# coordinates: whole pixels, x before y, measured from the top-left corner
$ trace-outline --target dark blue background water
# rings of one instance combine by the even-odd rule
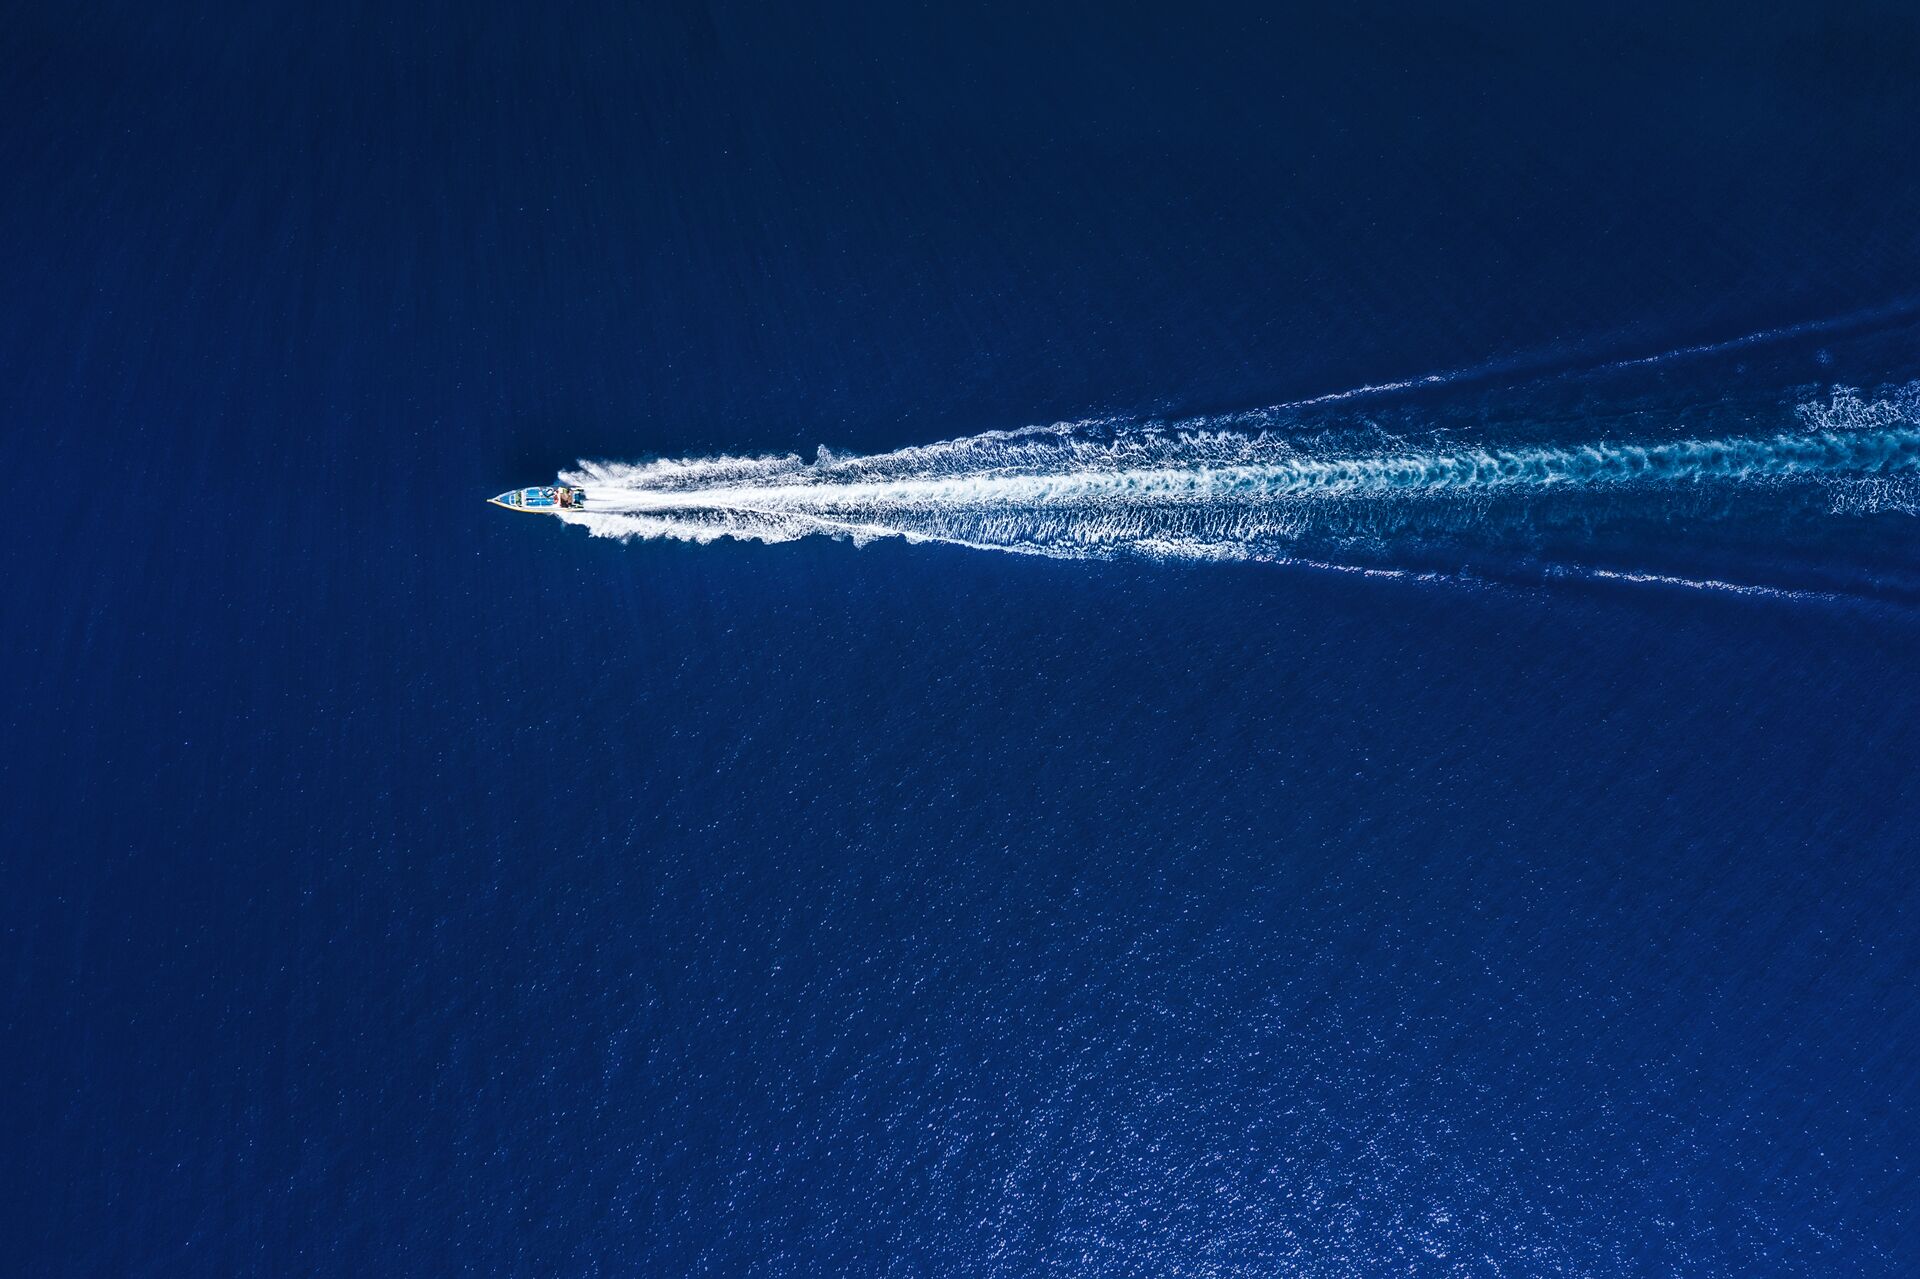
[[[1602,360],[1883,305],[1920,293],[1918,29],[1901,7],[1809,4],[1709,11],[1383,8],[1334,17],[1187,4],[1165,12],[679,7],[535,14],[530,7],[9,5],[0,19],[0,458],[11,481],[0,650],[10,675],[0,766],[0,1245],[23,1274],[1909,1274],[1919,1264],[1915,627],[1906,615],[1623,589],[1407,586],[1262,568],[1063,564],[929,547],[612,545],[480,504],[579,457],[896,445],[1095,412],[1223,411],[1488,360]]]

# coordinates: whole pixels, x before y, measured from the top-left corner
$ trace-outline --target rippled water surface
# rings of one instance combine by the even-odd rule
[[[1915,752],[1920,749],[1920,252],[1915,19],[1901,7],[1625,8],[1033,10],[179,6],[8,6],[0,30],[0,451],[10,477],[0,761],[0,1227],[11,1274],[1903,1276],[1920,1253]],[[532,520],[481,499],[566,474],[589,492],[581,512]]]

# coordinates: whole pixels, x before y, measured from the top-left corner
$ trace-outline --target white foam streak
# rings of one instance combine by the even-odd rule
[[[1799,430],[1693,439],[1597,440],[1579,445],[1414,448],[1376,435],[1372,448],[1334,447],[1317,438],[1227,429],[1247,416],[1189,423],[1177,431],[1151,424],[1079,423],[994,432],[874,455],[776,456],[662,460],[642,464],[586,463],[561,478],[589,491],[587,509],[560,516],[598,536],[709,542],[725,537],[774,543],[822,534],[862,543],[885,537],[1074,559],[1129,554],[1158,559],[1256,559],[1324,563],[1327,547],[1390,543],[1420,519],[1450,521],[1454,529],[1488,517],[1489,502],[1610,501],[1608,495],[1750,490],[1817,484],[1850,494],[1872,486],[1905,492],[1920,472],[1920,397],[1911,389],[1874,401],[1840,390],[1827,402],[1799,406]],[[1897,502],[1834,499],[1823,511],[1900,509]]]
[[[1355,387],[1277,405],[1281,409],[1305,409],[1375,396],[1386,396],[1417,389],[1451,386],[1530,372],[1547,378],[1616,373],[1738,352],[1765,345],[1844,332],[1858,328],[1910,318],[1920,313],[1920,298],[1903,298],[1884,305],[1842,315],[1795,323],[1732,338],[1666,350],[1653,354],[1577,365],[1554,374],[1552,357],[1541,355],[1521,355],[1422,376]]]

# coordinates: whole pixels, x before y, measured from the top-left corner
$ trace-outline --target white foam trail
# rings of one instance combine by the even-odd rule
[[[1731,339],[1683,347],[1649,356],[1623,359],[1603,364],[1597,371],[1608,372],[1652,366],[1679,360],[1724,354],[1772,343],[1845,331],[1909,317],[1920,311],[1920,300],[1907,298],[1882,306],[1838,316],[1787,325]]]
[[[1613,373],[1726,354],[1774,343],[1843,332],[1920,315],[1920,298],[1905,298],[1879,307],[1768,329],[1734,338],[1683,346],[1654,354],[1579,365],[1558,374],[1546,372],[1545,376],[1558,378]],[[1420,388],[1436,388],[1518,374],[1540,375],[1552,368],[1554,357],[1542,354],[1512,356],[1477,365],[1322,394],[1276,406],[1283,410],[1314,408],[1368,397],[1385,396]]]
[[[1907,485],[1920,468],[1920,391],[1911,388],[1872,402],[1840,390],[1827,402],[1799,406],[1799,430],[1662,440],[1599,440],[1578,445],[1414,448],[1379,439],[1369,449],[1340,448],[1274,433],[1247,434],[1198,421],[1182,429],[1097,422],[1001,431],[863,457],[831,454],[667,460],[639,464],[587,463],[560,478],[589,491],[587,508],[560,517],[607,537],[782,542],[820,533],[857,542],[893,538],[1068,558],[1132,554],[1159,559],[1257,559],[1323,562],[1326,545],[1387,544],[1423,522],[1457,528],[1488,517],[1486,504],[1509,499],[1595,501],[1705,489],[1739,492],[1807,484]],[[1831,514],[1867,505],[1836,500],[1821,508]]]
[[[1679,589],[1800,603],[1844,603],[1848,597],[1833,592],[1793,589],[1707,578],[1693,578],[1669,574],[1555,566],[1549,572],[1550,576],[1639,585],[1653,585]]]
[[[1278,407],[1293,409],[1332,404],[1369,396],[1389,394],[1419,387],[1433,387],[1445,385],[1482,374],[1484,370],[1475,368],[1431,374],[1420,377],[1378,384],[1369,384],[1290,402]]]

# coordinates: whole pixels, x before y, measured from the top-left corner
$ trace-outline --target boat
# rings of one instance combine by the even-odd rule
[[[583,507],[586,499],[586,491],[577,487],[561,485],[531,487],[509,491],[488,499],[490,503],[512,510],[540,513],[554,513],[564,510],[577,510]]]

